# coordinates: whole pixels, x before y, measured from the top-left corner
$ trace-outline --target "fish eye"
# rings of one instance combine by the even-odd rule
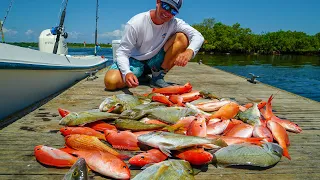
[[[141,156],[141,159],[144,159],[144,156]]]
[[[78,176],[78,171],[74,171],[72,175],[74,176]]]
[[[202,124],[199,126],[202,127]]]
[[[128,167],[124,165],[123,168],[126,169]]]
[[[37,150],[40,150],[40,148],[37,148]]]

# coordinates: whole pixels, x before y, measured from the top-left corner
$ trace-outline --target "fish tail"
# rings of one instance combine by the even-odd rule
[[[291,159],[291,157],[290,156],[287,148],[283,148],[283,156],[287,157],[290,161]]]

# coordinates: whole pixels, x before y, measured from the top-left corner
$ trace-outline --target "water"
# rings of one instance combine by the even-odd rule
[[[219,69],[249,78],[249,72],[259,76],[258,80],[263,83],[271,85],[285,90],[320,102],[320,57],[316,56],[298,56],[294,55],[268,56],[261,56],[233,55],[235,56],[229,55],[216,56],[210,55],[199,55],[192,61],[198,61],[201,59],[203,63]]]
[[[199,55],[191,61],[198,61],[201,59],[204,64],[232,73],[249,78],[249,73],[252,73],[260,77],[257,80],[263,83],[271,85],[285,90],[320,102],[320,57],[316,56],[304,56],[288,55],[274,56],[270,55],[266,56],[258,55],[260,56],[252,55]],[[86,55],[95,53],[93,48],[69,48],[69,55]],[[103,48],[96,54],[103,55],[107,58],[112,60],[112,48]]]

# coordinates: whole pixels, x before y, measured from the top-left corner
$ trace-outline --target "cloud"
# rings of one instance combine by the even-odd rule
[[[118,39],[122,37],[124,33],[124,29],[125,25],[123,23],[121,26],[121,29],[115,30],[111,32],[106,32],[99,34],[99,37],[105,38]]]
[[[74,39],[78,39],[79,37],[80,35],[81,37],[82,33],[76,32],[68,32],[68,38]]]
[[[13,35],[11,36],[18,34],[18,31],[17,31],[10,29],[3,28],[3,32],[8,35]]]
[[[34,33],[34,31],[33,31],[29,29],[30,30],[28,30],[24,33],[28,36],[35,34]]]

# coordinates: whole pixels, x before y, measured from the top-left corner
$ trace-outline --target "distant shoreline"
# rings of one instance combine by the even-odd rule
[[[290,52],[285,52],[275,51],[268,53],[249,53],[245,51],[241,52],[236,51],[234,52],[232,51],[222,52],[215,50],[206,50],[206,49],[202,47],[199,51],[199,54],[210,54],[215,55],[228,54],[226,55],[233,54],[248,54],[257,55],[261,54],[268,55],[293,55],[320,56],[320,50],[318,51],[310,51]],[[25,47],[29,47],[38,48],[38,43],[34,42],[7,42],[7,44],[16,45],[16,46]],[[92,43],[88,44],[87,43],[85,47],[83,43],[66,43],[68,44],[68,48],[93,48],[96,46]],[[108,43],[106,44],[99,44],[100,48],[112,48],[112,44]]]

